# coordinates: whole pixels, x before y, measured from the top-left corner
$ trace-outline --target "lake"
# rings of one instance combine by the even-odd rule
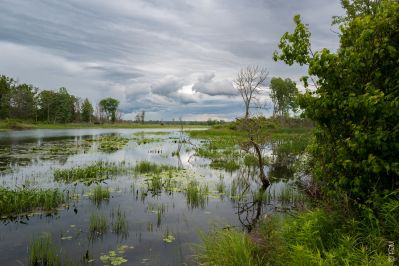
[[[262,193],[260,201],[254,201],[260,186],[255,170],[249,166],[232,171],[210,168],[210,160],[196,155],[196,148],[207,142],[197,139],[187,141],[189,137],[178,130],[166,129],[70,129],[50,130],[33,130],[0,132],[0,185],[9,189],[57,188],[68,195],[68,201],[55,211],[27,213],[11,217],[1,215],[0,236],[0,265],[28,265],[31,241],[45,235],[49,237],[63,260],[78,264],[99,265],[171,265],[194,264],[195,251],[200,241],[201,232],[208,232],[216,227],[251,229],[254,222],[266,213],[291,209],[295,204],[295,196],[289,182],[292,174],[284,170],[288,166],[274,167],[274,171],[286,177],[276,181]],[[55,178],[55,172],[73,169],[82,169],[95,165],[116,168],[112,173],[97,182],[69,181]],[[94,215],[99,215],[107,221],[105,232],[93,236],[90,225]],[[144,173],[133,169],[142,162],[165,166],[156,173]],[[108,199],[93,201],[93,191],[98,185],[110,192]],[[119,232],[114,225],[120,217],[125,223],[123,232]],[[104,144],[104,141],[125,141],[115,148]],[[271,145],[265,153],[272,154],[275,146]],[[273,170],[266,166],[266,172]]]

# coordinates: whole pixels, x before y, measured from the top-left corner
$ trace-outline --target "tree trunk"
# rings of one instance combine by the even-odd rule
[[[258,144],[251,139],[251,142],[256,152],[258,159],[258,164],[260,172],[260,178],[263,185],[263,186],[268,187],[270,184],[270,182],[266,175],[265,176],[264,169],[264,165],[261,150]]]

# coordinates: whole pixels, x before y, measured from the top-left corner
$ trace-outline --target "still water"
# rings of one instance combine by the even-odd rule
[[[259,184],[253,170],[245,168],[230,173],[223,170],[210,169],[209,160],[195,155],[195,147],[201,146],[202,140],[192,140],[190,144],[184,144],[178,157],[172,155],[178,148],[180,132],[174,130],[156,129],[64,129],[62,130],[33,130],[0,132],[0,186],[11,188],[47,188],[56,187],[73,196],[68,205],[53,213],[38,213],[12,219],[1,218],[0,231],[0,265],[28,265],[29,244],[32,240],[44,234],[49,234],[63,257],[78,263],[84,258],[89,258],[89,265],[105,265],[99,257],[115,252],[126,261],[121,265],[176,265],[193,264],[196,247],[200,241],[200,232],[207,232],[215,227],[234,227],[247,230],[257,218],[265,213],[274,211],[282,204],[269,195],[274,195],[287,184],[281,181],[277,182],[267,189],[268,198],[257,205],[251,202],[251,197],[237,197],[238,193],[252,194],[257,192]],[[140,160],[180,167],[180,179],[193,179],[208,185],[210,193],[205,204],[194,206],[188,202],[184,191],[165,192],[154,194],[146,192],[145,176],[125,172],[104,181],[101,185],[110,189],[111,195],[110,200],[98,206],[89,199],[89,193],[96,185],[87,185],[80,183],[66,183],[54,181],[53,173],[57,169],[67,169],[102,162],[121,164],[125,167],[134,167]],[[89,239],[89,221],[91,213],[99,213],[112,219],[112,212],[119,209],[125,214],[128,225],[128,233],[121,236],[109,230],[101,238]],[[99,149],[96,140],[104,134],[129,138],[129,142],[122,148],[113,152],[104,152]]]

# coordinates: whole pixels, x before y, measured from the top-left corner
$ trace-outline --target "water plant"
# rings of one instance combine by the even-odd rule
[[[108,202],[110,197],[110,192],[109,188],[105,188],[100,185],[96,185],[96,186],[93,190],[89,192],[89,198],[98,206],[103,202],[105,201]]]
[[[184,192],[186,197],[187,205],[191,207],[192,208],[197,208],[199,207],[204,208],[208,200],[209,191],[208,186],[207,184],[202,185],[200,184],[196,181],[190,181],[187,185]]]
[[[64,193],[58,189],[50,189],[18,188],[13,190],[8,188],[0,187],[0,210],[1,218],[5,218],[9,217],[16,216],[29,212],[36,211],[53,211],[68,201],[68,195],[64,195]]]
[[[98,162],[91,165],[72,168],[70,169],[56,169],[53,174],[55,181],[62,181],[66,183],[77,182],[85,183],[86,184],[90,184],[103,181],[110,178],[115,175],[122,172],[126,171],[126,168],[117,165],[113,163]]]
[[[99,145],[98,149],[104,152],[114,152],[123,148],[129,141],[129,139],[127,138],[116,136],[103,136],[98,139],[94,141],[96,141],[100,144]]]
[[[108,230],[108,226],[107,217],[104,215],[100,213],[92,213],[90,217],[89,224],[89,239],[94,239],[97,237],[102,237]]]
[[[122,236],[122,238],[126,238],[128,235],[128,223],[126,217],[126,213],[121,211],[120,207],[119,207],[115,210],[116,209],[112,209],[111,215],[112,219],[112,231],[119,236]]]
[[[57,266],[61,266],[61,259],[56,248],[53,243],[50,234],[46,234],[42,236],[33,240],[29,245],[29,265],[34,266],[41,266],[46,265]]]
[[[176,169],[175,167],[167,165],[163,165],[152,163],[148,161],[139,161],[134,168],[134,172],[138,174],[158,173],[162,172],[163,171]]]

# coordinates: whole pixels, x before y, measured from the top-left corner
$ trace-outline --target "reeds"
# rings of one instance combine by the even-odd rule
[[[192,181],[188,183],[186,188],[185,189],[185,193],[187,204],[189,207],[193,208],[197,208],[199,207],[204,208],[208,200],[209,190],[207,184],[201,185],[196,181]]]
[[[60,256],[57,251],[57,249],[52,242],[51,235],[47,234],[32,241],[29,246],[29,265],[34,266],[61,266],[61,260]]]
[[[123,237],[121,238],[126,238],[128,235],[128,223],[126,217],[126,213],[121,211],[120,207],[119,206],[117,210],[113,209],[111,214],[112,220],[112,231],[119,236]]]
[[[102,181],[110,178],[114,175],[127,169],[112,163],[97,162],[97,163],[90,165],[81,167],[77,167],[69,169],[56,169],[54,172],[54,181],[62,181],[67,183],[76,182],[80,182],[84,183],[89,184]]]
[[[97,237],[102,237],[108,230],[108,225],[107,218],[105,215],[98,213],[92,213],[90,217],[89,224],[89,239],[94,239]]]
[[[28,189],[26,188],[22,189],[20,188],[13,190],[6,188],[0,188],[0,210],[1,218],[6,218],[12,216],[23,214],[28,212],[37,211],[53,211],[59,207],[68,200],[68,196],[63,194],[59,189]]]
[[[98,185],[91,191],[90,192],[89,197],[97,206],[101,205],[102,202],[108,202],[110,198],[110,191],[108,188],[104,188],[100,185]]]

